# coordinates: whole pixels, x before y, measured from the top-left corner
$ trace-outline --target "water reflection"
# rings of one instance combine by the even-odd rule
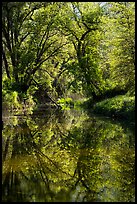
[[[8,120],[4,119],[4,123],[2,151],[3,164],[2,185],[2,200],[6,202],[25,202],[62,202],[60,201],[79,202],[81,201],[86,202],[126,202],[135,201],[135,189],[134,185],[135,181],[135,166],[134,131],[132,131],[127,127],[125,128],[118,123],[117,123],[92,116],[88,116],[85,112],[81,111],[72,110],[70,111],[61,111],[57,112],[53,111],[47,111],[39,115],[35,114],[33,116],[15,117],[8,118]]]

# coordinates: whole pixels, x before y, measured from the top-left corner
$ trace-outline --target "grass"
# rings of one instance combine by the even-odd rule
[[[93,112],[103,115],[113,117],[120,119],[126,119],[132,121],[136,120],[135,119],[135,96],[120,95],[112,98],[106,99],[102,101],[95,104],[94,104],[93,108]]]

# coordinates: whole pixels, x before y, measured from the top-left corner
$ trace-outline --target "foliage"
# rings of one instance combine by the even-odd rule
[[[104,5],[104,10],[105,8],[106,15],[103,16],[103,22],[102,26],[104,33],[100,46],[100,52],[101,56],[100,65],[102,67],[103,73],[103,77],[105,81],[107,87],[115,86],[122,87],[127,87],[128,89],[133,91],[135,88],[135,52],[135,3],[133,2],[109,2]]]
[[[62,98],[58,100],[58,104],[60,104],[63,109],[66,107],[74,107],[74,103],[72,99],[70,98]]]
[[[134,96],[130,96],[130,97],[126,95],[120,95],[110,99],[106,99],[100,102],[96,103],[93,107],[93,111],[97,113],[103,114],[109,116],[120,118],[123,118],[134,121],[135,117],[135,98]]]
[[[4,90],[2,90],[3,105],[3,106],[8,107],[9,105],[10,109],[16,108],[15,109],[20,107],[19,101],[18,98],[18,93],[16,91],[10,92],[12,93],[8,92],[8,93]]]
[[[89,97],[94,98],[116,89],[129,91],[131,95],[134,95],[135,89],[135,31],[134,27],[135,23],[135,2],[58,2],[2,2],[2,62],[3,90],[9,94],[15,91],[18,95],[19,101],[22,102],[31,98],[37,103],[49,103],[53,104],[57,107],[57,101],[61,98],[67,98],[73,93],[82,95],[82,97]]]
[[[77,81],[78,82],[82,82],[79,84],[82,85],[85,92],[85,94],[89,95],[93,92],[98,92],[101,88],[97,86],[100,82],[100,78],[98,68],[98,64],[99,56],[97,51],[97,47],[100,39],[100,30],[101,12],[101,8],[97,5],[99,4],[91,3],[93,2],[84,4],[80,2],[81,3],[68,3],[60,14],[61,16],[60,23],[62,26],[64,30],[63,33],[69,37],[68,39],[73,45],[75,50],[76,62],[72,64],[72,69],[71,69],[75,76],[74,80],[71,84],[72,86],[74,85],[78,85]],[[93,8],[95,9],[91,9],[91,7]]]

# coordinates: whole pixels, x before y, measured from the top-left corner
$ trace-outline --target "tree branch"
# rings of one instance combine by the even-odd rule
[[[41,70],[47,72],[47,74],[52,78],[56,78],[52,76],[46,69],[40,68],[38,69]]]
[[[68,43],[66,43],[62,45],[57,48],[45,59],[41,61],[38,65],[39,68],[45,61],[47,61],[50,57],[54,56],[57,51],[62,47]]]
[[[5,53],[3,49],[3,45],[2,47],[2,53],[5,66],[6,72],[8,78],[11,79],[9,69],[8,63],[6,57]]]
[[[90,29],[86,31],[81,37],[80,41],[84,40],[85,36],[90,32],[93,30],[97,30],[95,29]]]
[[[20,39],[19,45],[20,47],[22,43],[30,33],[28,33],[25,35]]]

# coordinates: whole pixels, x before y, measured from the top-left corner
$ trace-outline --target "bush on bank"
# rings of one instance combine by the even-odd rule
[[[135,120],[135,96],[120,95],[112,98],[106,99],[93,105],[93,112],[101,114],[112,117],[115,117],[120,119],[122,118],[127,119],[133,121]]]
[[[19,98],[18,92],[14,91],[12,92],[4,90],[2,90],[2,110],[5,111],[3,110],[8,110],[12,112],[12,111],[21,112],[27,109],[27,110],[31,109],[32,110],[35,104],[34,100],[33,102],[33,97],[30,95],[29,94],[25,101],[25,104],[22,100],[21,102]]]

